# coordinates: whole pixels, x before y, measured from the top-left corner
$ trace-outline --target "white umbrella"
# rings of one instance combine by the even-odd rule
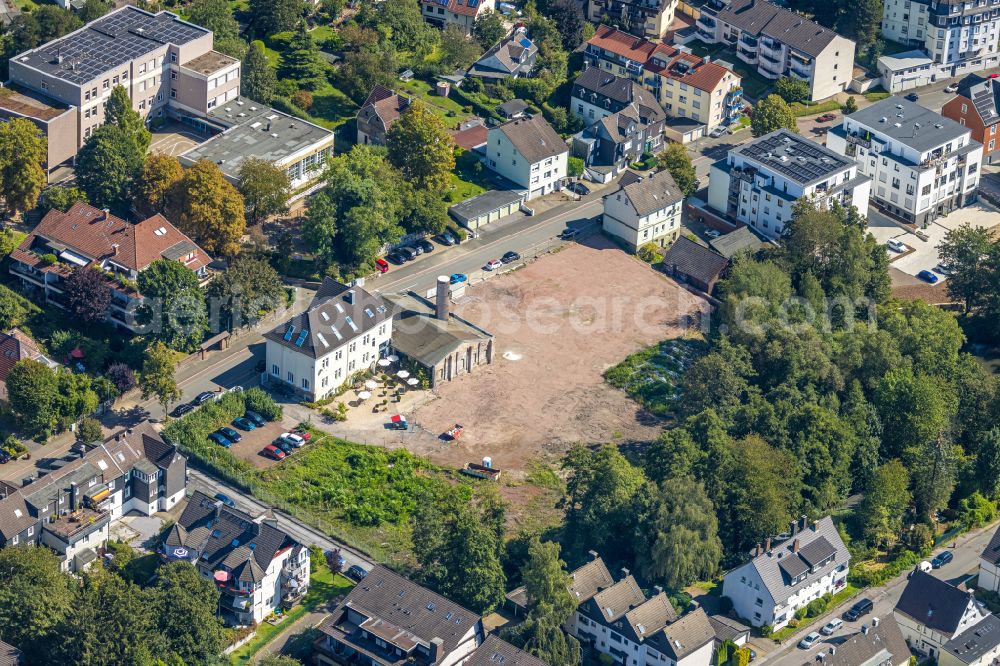
[[[378,386],[377,382],[373,380],[367,380],[364,384],[365,388],[369,390],[370,391],[375,390]]]
[[[410,374],[408,371],[404,370],[400,370],[397,374],[397,375],[400,379],[404,379],[408,378]]]
[[[409,378],[406,383],[410,386],[415,386],[419,384],[420,383],[418,379],[416,378]]]
[[[371,393],[368,391],[362,391],[358,393],[358,398],[363,401],[366,400],[371,397]]]
[[[392,363],[396,363],[400,360],[398,355],[393,354],[393,355],[388,356],[388,360]]]
[[[382,358],[377,361],[377,365],[384,368],[390,366],[392,362],[388,359],[386,358]]]

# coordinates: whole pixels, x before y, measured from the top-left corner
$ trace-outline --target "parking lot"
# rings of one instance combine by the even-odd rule
[[[288,431],[295,426],[278,422],[271,422],[250,432],[238,430],[242,438],[240,442],[233,444],[229,450],[234,456],[244,459],[260,469],[268,468],[281,462],[273,460],[261,454],[261,450],[283,433]]]

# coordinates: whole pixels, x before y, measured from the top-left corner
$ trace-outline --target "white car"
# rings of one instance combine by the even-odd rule
[[[711,239],[716,239],[722,234],[717,230],[713,229],[709,229],[705,231],[705,236]]]
[[[821,629],[821,633],[826,636],[830,636],[843,626],[844,622],[838,618],[834,618],[829,622]]]
[[[500,260],[494,259],[489,261],[483,266],[484,270],[489,271],[493,271],[499,269],[504,265]]]
[[[816,632],[811,632],[801,640],[798,644],[799,648],[808,650],[816,644],[821,638],[820,634]]]
[[[902,253],[907,250],[907,246],[902,242],[896,239],[890,239],[885,242],[887,247],[894,252],[898,253]]]
[[[958,83],[950,83],[944,90],[944,92],[948,93],[952,93],[957,91],[958,87]]]
[[[712,130],[709,135],[712,138],[718,138],[728,133],[725,127],[720,126]]]
[[[296,448],[300,448],[305,445],[306,441],[299,435],[292,433],[284,432],[279,438],[279,439]]]

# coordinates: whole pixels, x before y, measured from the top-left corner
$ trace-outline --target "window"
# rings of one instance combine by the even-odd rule
[[[177,93],[176,89],[172,88],[170,92],[170,97],[172,98],[176,98],[177,94]]]
[[[171,80],[176,80],[177,78],[177,72],[173,71],[171,71],[171,76],[170,74]]]
[[[304,377],[301,381],[302,388],[308,390],[309,388],[309,380],[305,378]]]
[[[287,371],[287,381],[290,383],[294,383],[294,375],[291,371]]]
[[[102,83],[102,87],[104,90],[108,90],[110,86],[110,83],[108,79],[104,79]]]
[[[29,526],[26,533],[28,537],[29,537],[33,536],[34,532],[34,526]]]
[[[11,542],[13,545],[17,545],[19,542],[19,537],[18,535],[14,535],[12,538]]]
[[[961,113],[966,114],[968,109],[967,104],[962,104],[961,107]]]

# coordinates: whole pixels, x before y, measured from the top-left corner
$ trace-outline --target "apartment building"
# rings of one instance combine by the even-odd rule
[[[690,140],[699,138],[717,127],[729,125],[739,117],[743,106],[741,78],[730,69],[718,63],[712,62],[670,45],[654,43],[609,26],[599,26],[593,38],[588,41],[584,51],[585,62],[590,66],[620,77],[628,78],[646,88],[663,107],[668,118],[683,119],[696,123],[699,129],[683,138]]]
[[[493,652],[487,655],[488,662],[476,651],[484,644],[485,630],[480,616],[417,584],[381,565],[377,565],[335,607],[328,618],[319,625],[320,636],[314,643],[313,660],[319,666],[336,666],[354,664],[412,664],[416,666],[456,666],[473,663],[505,664],[508,650],[492,641]],[[534,666],[530,661],[512,663]]]
[[[568,157],[569,149],[566,143],[540,114],[506,122],[489,130],[484,159],[490,169],[511,181],[518,187],[527,191],[526,199],[531,199],[561,189],[562,180],[567,176]]]
[[[933,79],[951,77],[995,67],[1000,63],[998,44],[1000,40],[1000,0],[886,0],[883,11],[882,33],[887,39],[919,47],[932,62]]]
[[[78,130],[76,108],[60,103],[49,97],[14,83],[0,84],[0,121],[18,118],[27,119],[36,125],[47,138],[45,161],[43,166],[49,176],[57,166],[70,161],[76,155]]]
[[[50,472],[40,471],[25,478],[20,488],[0,481],[0,547],[23,545],[46,546],[61,558],[63,571],[81,572],[98,558],[98,551],[108,542],[110,525],[132,511],[148,516],[174,507],[186,494],[186,460],[173,445],[166,443],[147,421],[136,427],[120,431],[77,458],[73,456],[56,460]]]
[[[971,138],[970,128],[900,97],[892,96],[844,118],[840,126],[830,130],[826,143],[832,151],[856,161],[859,173],[868,176],[872,181],[871,201],[879,210],[904,222],[923,226],[955,209],[976,201],[983,146]]]
[[[74,270],[95,268],[105,273],[112,292],[107,318],[111,324],[131,332],[141,332],[144,327],[135,320],[135,312],[143,299],[136,286],[138,275],[154,261],[161,259],[177,260],[200,277],[207,277],[207,268],[211,260],[207,253],[159,213],[139,223],[129,222],[79,201],[65,213],[53,208],[11,254],[10,274],[19,281],[23,290],[36,293],[47,301],[63,309],[63,282]]]
[[[801,198],[810,198],[817,206],[826,207],[834,200],[848,207],[853,205],[864,215],[868,209],[871,180],[854,160],[785,129],[781,129],[730,150],[726,158],[712,165],[710,170],[708,200],[709,207],[728,218],[746,225],[770,240],[778,238],[791,216],[794,205]]]
[[[762,549],[759,543],[750,560],[730,571],[724,577],[723,594],[732,600],[734,610],[739,617],[746,618],[756,627],[768,625],[777,630],[785,627],[799,609],[825,594],[837,592],[846,585],[850,556],[831,518],[827,516],[809,525],[804,516],[790,524],[790,536],[779,543],[768,539]]]
[[[646,175],[640,175],[630,171],[621,178],[619,190],[603,196],[602,229],[632,251],[637,251],[639,247],[651,242],[662,247],[676,240],[679,235],[684,194],[676,184],[669,171],[665,170]]]
[[[425,21],[441,28],[451,25],[457,26],[469,34],[473,31],[476,19],[486,12],[495,10],[495,0],[421,0],[422,15]]]
[[[608,22],[620,26],[627,31],[653,39],[659,39],[663,37],[673,21],[679,0],[587,0],[586,11],[589,20],[595,23]]]
[[[244,511],[227,506],[197,489],[189,499],[180,517],[168,532],[160,551],[161,558],[167,561],[187,561],[192,563],[203,577],[213,580],[220,592],[219,615],[228,625],[245,626],[260,623],[278,608],[289,608],[300,601],[308,590],[310,579],[310,557],[308,547],[299,543],[279,527],[273,518],[252,516]]]
[[[392,312],[380,296],[372,295],[359,286],[351,287],[326,277],[306,311],[281,324],[265,334],[268,380],[287,386],[310,401],[321,399],[338,388],[354,374],[371,367],[378,359],[388,355],[392,331]]]
[[[773,80],[786,76],[808,82],[810,89],[810,101],[825,99],[845,90],[852,80],[855,43],[831,30],[766,0],[711,0],[702,7],[696,23],[699,38],[709,43],[722,43],[734,48],[739,59],[755,67],[760,75]]]
[[[998,126],[1000,126],[1000,86],[995,79],[985,78],[971,73],[960,81],[954,98],[945,103],[942,109],[942,115],[970,129],[972,139],[982,144],[985,163],[991,164],[1000,157],[998,153]]]

